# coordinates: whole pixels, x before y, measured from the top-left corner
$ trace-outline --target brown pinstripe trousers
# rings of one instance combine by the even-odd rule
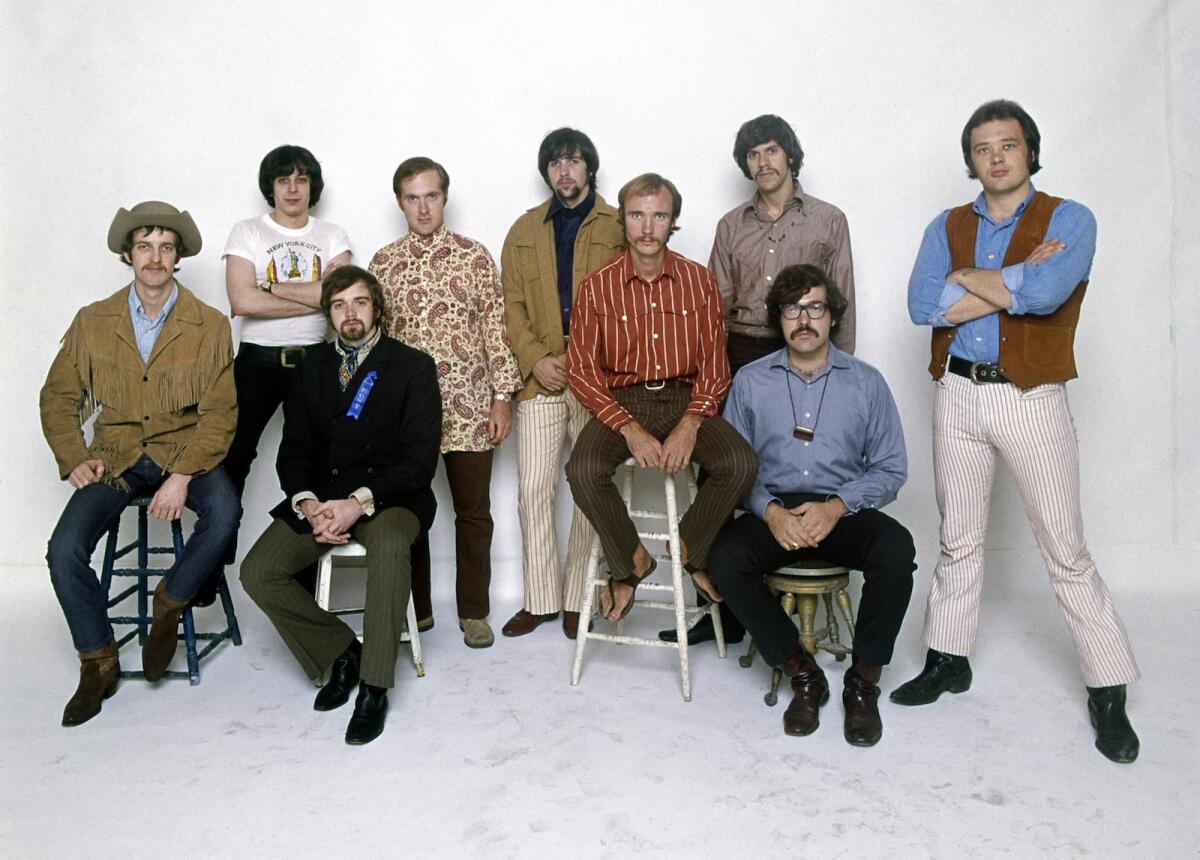
[[[294,580],[295,575],[319,559],[330,546],[316,542],[310,534],[300,534],[276,518],[254,544],[242,563],[240,577],[244,589],[267,616],[309,677],[318,680],[355,637],[354,631],[337,616],[318,607],[312,594]],[[411,573],[410,550],[421,529],[416,516],[405,508],[393,507],[382,510],[370,519],[361,519],[350,529],[352,537],[366,548],[366,593],[363,623],[363,651],[360,679],[369,684],[389,688],[394,685],[394,670],[410,593]]]
[[[974,653],[984,569],[984,541],[997,454],[1002,455],[1011,468],[1076,650],[1087,686],[1105,686],[1129,683],[1140,676],[1124,627],[1085,544],[1080,501],[1078,449],[1064,384],[1048,384],[1022,390],[1011,384],[978,384],[948,372],[937,382],[933,418],[933,443],[936,493],[941,516],[940,553],[928,602],[924,634],[926,646],[947,653],[966,656]]]
[[[718,532],[753,485],[757,467],[756,455],[743,438],[721,416],[712,416],[701,422],[691,459],[709,474],[681,519],[678,531],[687,549],[689,570],[701,570],[707,567],[707,555]],[[640,541],[613,479],[617,467],[631,456],[623,436],[592,418],[578,437],[567,465],[567,475],[575,502],[599,534],[607,563],[615,579],[633,576],[633,555]],[[613,389],[614,398],[654,437],[663,441],[678,423],[689,402],[692,390],[686,385],[669,385],[659,390],[649,390],[640,384]]]

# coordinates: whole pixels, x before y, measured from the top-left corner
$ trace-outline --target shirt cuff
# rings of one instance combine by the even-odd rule
[[[304,500],[308,500],[319,501],[316,495],[310,491],[300,491],[293,496],[291,500],[291,507],[299,519],[304,519],[305,517],[301,510],[300,506]]]
[[[1001,269],[1001,277],[1003,283],[1010,293],[1010,306],[1007,310],[1011,314],[1025,314],[1028,306],[1021,296],[1025,263],[1018,263]]]
[[[930,324],[936,326],[948,326],[954,325],[946,320],[945,313],[967,294],[967,290],[959,284],[948,281],[945,284],[937,305],[935,314],[930,320]]]
[[[369,488],[364,486],[357,489],[350,493],[349,497],[359,502],[366,516],[373,516],[375,512],[375,504],[373,494]]]

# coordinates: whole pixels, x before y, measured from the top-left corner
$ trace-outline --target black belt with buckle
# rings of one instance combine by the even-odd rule
[[[308,351],[321,344],[314,344],[291,346],[264,346],[243,341],[239,348],[239,352],[247,351],[258,361],[265,361],[273,364],[277,362],[281,366],[287,368],[293,368],[299,365],[304,359]]]
[[[691,387],[691,384],[678,378],[671,378],[662,380],[646,381],[634,384],[647,390],[654,391],[679,387]]]
[[[996,363],[980,362],[971,362],[965,359],[951,355],[947,367],[950,372],[969,379],[976,384],[997,383],[1008,383],[1008,379],[1002,375],[1000,367]]]

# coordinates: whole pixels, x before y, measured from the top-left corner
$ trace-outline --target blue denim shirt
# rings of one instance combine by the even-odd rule
[[[757,481],[742,506],[762,519],[768,505],[782,495],[808,493],[840,497],[852,514],[864,508],[880,508],[894,500],[907,477],[907,458],[901,422],[894,399],[882,375],[875,368],[831,345],[828,364],[808,382],[789,367],[786,347],[741,368],[735,376],[723,415],[758,454]],[[793,430],[798,423],[814,430],[812,441],[796,438]]]
[[[173,281],[172,290],[157,318],[153,321],[146,315],[141,301],[137,294],[134,284],[129,285],[129,309],[137,346],[143,362],[147,362],[159,335],[167,318],[178,298],[178,286]]]
[[[975,266],[981,269],[1000,269],[1003,282],[1010,292],[1012,305],[1007,313],[1044,315],[1053,313],[1089,275],[1096,242],[1096,222],[1091,212],[1083,204],[1064,199],[1051,216],[1046,238],[1058,238],[1067,248],[1038,265],[1019,263],[1001,268],[1017,224],[1035,190],[1031,187],[1030,193],[1011,217],[1001,222],[993,221],[988,215],[984,195],[980,193],[972,206],[980,218],[976,239]],[[908,301],[911,320],[917,325],[950,326],[944,314],[967,293],[964,288],[944,278],[952,269],[946,226],[949,209],[936,217],[926,229],[909,282]],[[950,353],[966,360],[994,362],[999,359],[999,311],[959,325],[959,332],[950,346]]]

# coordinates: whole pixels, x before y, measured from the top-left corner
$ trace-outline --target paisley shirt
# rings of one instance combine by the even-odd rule
[[[428,238],[412,232],[377,251],[368,268],[380,280],[385,296],[385,331],[389,335],[434,357],[442,399],[442,451],[485,451],[490,449],[488,419],[494,393],[510,394],[522,387],[522,380],[506,334],[502,286],[493,258],[481,244],[442,227]]]

